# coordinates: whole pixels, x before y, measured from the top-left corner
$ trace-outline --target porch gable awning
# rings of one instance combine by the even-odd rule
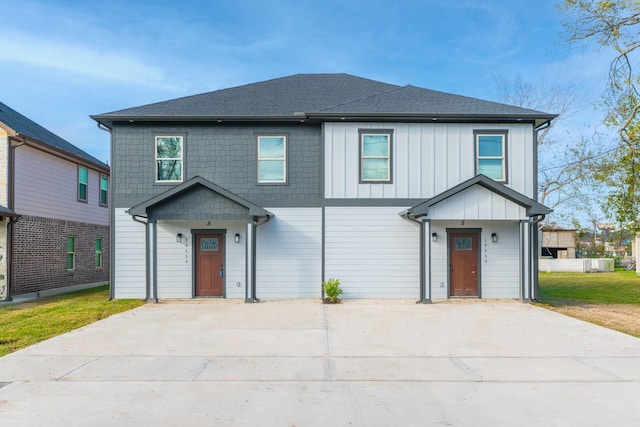
[[[199,176],[196,176],[184,182],[129,209],[128,213],[133,216],[139,216],[158,220],[186,220],[207,219],[234,220],[253,217],[266,218],[273,217],[272,213],[257,205]]]
[[[11,209],[2,205],[0,205],[0,217],[19,217],[20,215],[16,213]]]
[[[505,199],[518,205],[525,209],[528,217],[549,214],[552,210],[532,199],[484,175],[480,174],[447,190],[408,209],[404,214],[414,218],[428,216],[430,208],[467,190],[476,185],[502,197]]]

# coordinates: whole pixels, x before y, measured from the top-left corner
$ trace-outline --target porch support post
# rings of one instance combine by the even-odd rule
[[[247,238],[245,239],[246,261],[246,265],[245,269],[246,273],[245,282],[245,303],[254,303],[253,285],[254,275],[253,249],[254,233],[255,229],[251,217],[246,225],[246,232]]]
[[[430,237],[431,233],[431,221],[426,219],[422,219],[421,224],[421,302],[424,304],[429,304],[432,302],[431,295],[431,241]]]
[[[156,304],[158,301],[158,269],[157,230],[157,222],[154,220],[150,221],[150,225],[152,228],[151,261],[152,265],[152,297]]]
[[[531,282],[530,299],[534,301],[538,300],[538,259],[539,255],[538,228],[537,222],[533,222],[535,223],[530,224],[531,242]]]
[[[531,254],[529,240],[530,242],[529,221],[520,221],[519,225],[520,257],[519,265],[520,263],[520,295],[522,302],[530,302],[530,297],[529,293],[531,274]]]

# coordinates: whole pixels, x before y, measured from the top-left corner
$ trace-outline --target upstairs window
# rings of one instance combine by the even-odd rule
[[[102,206],[107,206],[108,204],[108,187],[109,183],[108,178],[106,175],[100,175],[100,185],[99,204]]]
[[[258,136],[258,183],[286,183],[287,150],[286,145],[287,141],[285,136]]]
[[[181,182],[183,179],[183,136],[157,136],[155,139],[156,151],[155,149],[156,172],[156,182]]]
[[[476,142],[476,170],[477,174],[481,174],[500,182],[507,182],[506,170],[506,132],[479,132],[475,134]]]
[[[392,148],[392,132],[385,130],[376,131],[364,130],[360,130],[360,183],[391,183],[392,179],[392,160],[391,156]]]
[[[78,201],[87,202],[88,175],[88,169],[82,166],[78,166],[77,192],[77,197]]]

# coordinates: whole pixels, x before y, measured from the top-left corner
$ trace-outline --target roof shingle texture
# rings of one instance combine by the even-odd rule
[[[399,86],[346,74],[299,74],[290,76],[176,99],[92,116],[95,120],[104,119],[147,117],[203,118],[228,117],[264,117],[293,116],[301,113],[352,114],[398,114],[474,116],[478,115],[536,117],[551,117],[551,114],[503,104],[411,86]]]
[[[104,167],[108,167],[105,163],[101,161],[67,141],[4,104],[0,101],[0,121],[10,128],[19,133],[43,143],[64,151],[68,153]]]

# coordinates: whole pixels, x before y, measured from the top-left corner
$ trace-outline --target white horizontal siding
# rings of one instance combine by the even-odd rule
[[[535,197],[533,153],[534,149],[532,124],[502,124],[388,123],[326,123],[324,135],[325,194],[326,198],[430,198],[474,176],[475,172],[475,147],[474,130],[508,130],[507,162],[509,187],[529,197]],[[359,137],[358,130],[367,128],[380,129],[394,129],[392,156],[393,182],[389,184],[360,184],[359,179]]]
[[[197,229],[226,230],[224,247],[225,255],[224,268],[225,294],[226,298],[244,298],[245,292],[245,253],[246,249],[245,222],[237,221],[218,222],[214,221],[209,225],[202,221],[159,221],[157,235],[158,261],[158,298],[192,298],[194,289],[193,276],[193,244],[195,240],[190,230]],[[234,237],[237,232],[241,235],[240,243],[235,243]],[[175,236],[180,232],[183,236],[182,242],[178,243]]]
[[[448,239],[446,229],[451,228],[461,229],[468,228],[478,228],[482,230],[479,244],[481,279],[481,298],[520,298],[520,235],[518,222],[500,221],[465,221],[464,226],[458,221],[431,221],[431,232],[436,232],[438,236],[438,242],[431,242],[431,282],[432,298],[437,299],[448,298]],[[494,231],[498,236],[498,243],[491,242],[491,235]]]
[[[114,247],[115,257],[114,256],[115,268],[114,276],[112,279],[112,285],[114,288],[116,298],[145,298],[146,294],[146,273],[145,250],[145,226],[132,220],[130,215],[126,214],[124,209],[115,209],[114,216],[114,224],[115,240],[111,242]]]
[[[87,202],[78,202],[77,197],[77,164],[43,152],[27,146],[20,146],[15,151],[15,211],[20,214],[67,220],[94,224],[109,225],[109,209],[99,205],[99,172],[89,169],[87,193]]]
[[[419,226],[400,217],[399,213],[404,208],[392,207],[326,207],[325,212],[325,278],[339,278],[346,298],[415,298],[419,297],[420,271],[419,246]]]
[[[322,210],[318,208],[268,208],[275,216],[268,222],[257,227],[256,270],[256,297],[261,298],[276,298],[321,297]]]
[[[434,219],[495,220],[512,220],[527,219],[526,209],[519,205],[489,190],[478,185],[475,185],[465,190],[452,196],[429,208],[428,217]]]

